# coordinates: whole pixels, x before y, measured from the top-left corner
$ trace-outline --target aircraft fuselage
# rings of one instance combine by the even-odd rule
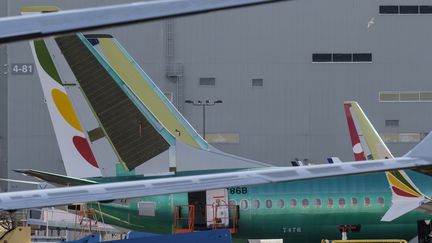
[[[418,212],[412,212],[392,222],[381,222],[380,220],[391,204],[391,194],[384,173],[372,173],[374,174],[358,175],[282,183],[277,183],[254,186],[227,188],[229,204],[239,205],[239,211],[238,232],[232,236],[239,239],[264,238],[282,238],[286,240],[298,242],[318,242],[322,239],[340,239],[341,235],[337,227],[341,225],[361,225],[361,231],[348,233],[349,238],[392,238],[411,239],[416,236],[417,229],[416,220],[427,219],[428,215]],[[174,211],[175,205],[185,205],[190,204],[190,194],[185,193],[162,196],[148,197],[133,201],[127,201],[122,204],[109,204],[91,205],[97,212],[102,211],[102,218],[99,213],[99,219],[107,223],[134,230],[164,233],[173,233]],[[155,206],[155,216],[140,216],[137,202],[153,202]],[[431,179],[424,175],[413,172],[409,172],[410,176],[417,185],[427,193],[427,186]]]

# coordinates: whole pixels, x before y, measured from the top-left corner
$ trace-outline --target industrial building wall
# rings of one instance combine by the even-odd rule
[[[317,163],[322,162],[329,156],[338,156],[344,160],[353,160],[342,104],[344,100],[358,100],[380,133],[384,134],[395,154],[402,155],[418,142],[420,138],[432,128],[432,102],[399,102],[400,98],[410,101],[418,92],[432,92],[432,83],[429,79],[432,62],[432,31],[429,26],[431,15],[409,14],[402,15],[379,14],[379,5],[428,4],[423,1],[330,0],[326,1],[301,0],[179,18],[98,31],[100,33],[111,33],[119,40],[163,91],[173,94],[173,100],[198,131],[202,132],[202,109],[184,103],[185,99],[206,101],[220,99],[224,102],[206,109],[206,131],[208,140],[215,146],[225,151],[278,165],[286,165],[295,157]],[[42,168],[49,165],[52,171],[61,171],[60,158],[36,76],[9,75],[8,85],[9,123],[9,169],[26,167],[30,164]],[[9,15],[18,14],[21,6],[28,4],[55,4],[64,9],[68,9],[116,3],[116,1],[48,1],[9,0]],[[345,62],[313,62],[312,55],[324,53],[366,53],[371,55],[372,61],[363,63]],[[32,62],[28,43],[16,43],[8,46],[8,63]],[[413,92],[399,95],[399,101],[379,102],[380,92]]]
[[[379,93],[385,91],[431,91],[430,70],[432,64],[431,31],[429,27],[430,15],[393,15],[379,14],[379,6],[393,4],[405,5],[426,4],[419,1],[345,1],[337,0],[321,1],[303,0],[219,13],[212,13],[205,16],[181,18],[176,23],[178,61],[185,65],[185,97],[189,99],[221,99],[225,102],[207,110],[207,133],[239,133],[239,144],[215,144],[226,151],[283,166],[295,157],[308,159],[313,162],[323,162],[327,156],[339,156],[345,160],[353,159],[342,105],[344,100],[358,100],[380,133],[387,133],[386,139],[392,139],[388,146],[398,155],[404,154],[418,141],[415,137],[432,130],[432,104],[428,102],[379,102]],[[369,63],[312,63],[313,53],[370,53],[373,60]],[[201,128],[201,110],[191,106],[185,106],[184,112],[196,127]],[[198,85],[201,77],[215,77],[215,86]],[[252,79],[263,79],[263,87],[252,86]]]

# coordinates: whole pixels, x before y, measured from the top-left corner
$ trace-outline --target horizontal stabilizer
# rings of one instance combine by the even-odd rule
[[[42,183],[31,181],[17,180],[4,178],[0,178],[0,181],[12,182],[25,184],[38,185]]]
[[[421,205],[422,205],[428,202],[431,202],[431,200],[426,199],[420,197],[416,198],[394,201],[392,203],[392,205],[386,213],[381,220],[382,221],[388,222],[393,220],[403,215],[421,207]]]
[[[97,184],[97,182],[91,180],[78,178],[75,177],[62,175],[49,172],[42,171],[30,169],[15,169],[14,171],[18,173],[33,177],[47,182],[51,184],[65,186],[75,186],[82,185]]]

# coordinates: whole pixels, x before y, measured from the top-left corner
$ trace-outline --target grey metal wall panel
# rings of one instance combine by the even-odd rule
[[[378,14],[379,2],[373,1],[296,1],[248,9],[209,14],[205,16],[181,18],[177,23],[178,58],[185,65],[186,99],[222,99],[225,103],[208,111],[207,132],[240,132],[240,144],[217,146],[228,151],[281,165],[285,164],[295,157],[305,158],[318,163],[329,156],[339,156],[343,159],[353,159],[341,103],[346,99],[359,101],[380,132],[428,132],[431,128],[430,103],[391,104],[378,102],[378,92],[389,90],[432,90],[432,84],[428,78],[432,51],[428,46],[432,35],[427,27],[430,16],[384,16]],[[374,56],[371,64],[319,64],[310,62],[312,54],[320,52],[370,52]],[[201,124],[201,110],[185,105],[185,113],[200,130]],[[216,77],[216,87],[198,87],[198,77]],[[400,119],[400,125],[397,131],[384,127],[384,119]],[[407,143],[389,147],[396,149],[395,154],[400,155],[409,150],[414,144]],[[250,84],[252,78],[264,78],[264,87],[259,89],[252,88]],[[374,23],[368,29],[368,23],[373,17]],[[193,37],[193,45],[188,44]]]

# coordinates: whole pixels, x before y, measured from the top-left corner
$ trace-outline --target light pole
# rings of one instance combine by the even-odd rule
[[[191,104],[195,106],[202,106],[203,114],[203,123],[202,121],[203,127],[203,136],[204,140],[206,139],[205,124],[205,108],[208,106],[214,106],[215,104],[219,104],[224,102],[221,100],[217,100],[213,102],[209,101],[211,100],[205,100],[207,101],[203,102],[200,100],[195,101],[189,100],[185,100],[185,103]]]

